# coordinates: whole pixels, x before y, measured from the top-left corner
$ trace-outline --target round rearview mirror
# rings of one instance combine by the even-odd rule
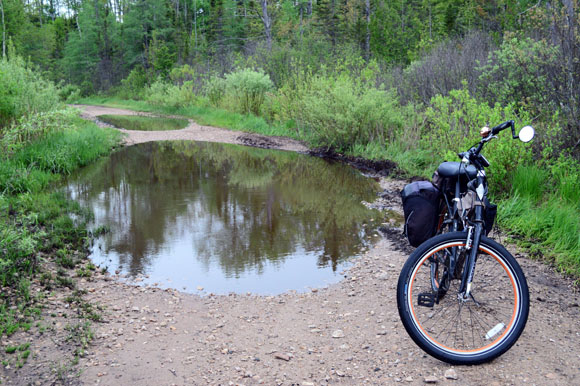
[[[530,142],[533,138],[535,134],[533,127],[529,126],[525,126],[520,130],[519,135],[518,134],[520,140],[525,143]]]

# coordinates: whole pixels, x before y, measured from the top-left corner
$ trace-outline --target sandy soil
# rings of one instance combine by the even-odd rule
[[[410,250],[397,227],[386,228],[375,247],[356,260],[339,283],[305,293],[291,292],[276,296],[235,295],[189,294],[124,282],[115,276],[97,275],[78,284],[87,291],[86,299],[103,307],[104,321],[92,325],[95,338],[76,368],[81,375],[69,372],[59,378],[55,351],[66,351],[66,340],[37,332],[23,333],[12,340],[27,339],[34,343],[34,354],[22,370],[6,369],[3,384],[51,384],[55,383],[117,385],[281,385],[370,384],[374,385],[439,383],[453,385],[580,385],[580,300],[571,283],[543,263],[530,260],[512,248],[528,279],[531,296],[530,316],[526,329],[516,345],[503,356],[488,364],[477,366],[451,366],[425,355],[406,334],[398,316],[395,294],[398,275]],[[380,207],[401,211],[398,192],[405,182],[383,178],[379,181],[385,190],[377,203]],[[61,316],[67,294],[56,294],[51,302]],[[136,143],[142,139],[128,132],[128,143]],[[224,131],[233,142],[238,134]],[[204,128],[210,132],[223,134],[221,129]],[[94,113],[104,114],[101,109],[91,108]]]

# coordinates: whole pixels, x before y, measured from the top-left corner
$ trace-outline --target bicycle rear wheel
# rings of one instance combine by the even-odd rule
[[[463,263],[453,272],[440,266],[448,263],[452,254],[458,254],[457,260],[464,261],[468,252],[465,250],[466,232],[454,232],[437,236],[425,242],[415,250],[404,266],[398,281],[397,298],[399,313],[405,328],[414,341],[426,352],[439,359],[452,364],[476,364],[489,361],[503,354],[515,343],[525,328],[529,310],[529,295],[526,280],[519,265],[510,253],[501,245],[486,237],[482,237],[479,248],[476,268],[472,284],[471,296],[465,301],[459,291]],[[438,275],[435,286],[433,265],[435,261],[438,265]]]

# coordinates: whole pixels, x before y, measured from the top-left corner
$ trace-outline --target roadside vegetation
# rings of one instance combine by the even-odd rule
[[[101,128],[80,118],[77,111],[65,107],[58,95],[59,88],[33,70],[20,57],[14,56],[9,59],[0,59],[0,311],[0,338],[5,339],[20,330],[44,329],[42,320],[47,314],[44,304],[53,291],[63,287],[77,295],[71,297],[83,318],[94,321],[99,311],[83,300],[78,291],[74,292],[79,272],[88,275],[96,269],[86,259],[86,251],[91,235],[85,226],[92,214],[75,202],[69,200],[58,189],[59,180],[79,168],[109,153],[119,142],[119,133],[115,130]],[[6,347],[2,356],[4,365],[19,368],[25,363],[31,352],[28,343]],[[71,341],[73,347],[83,342]],[[19,86],[12,86],[16,79]]]

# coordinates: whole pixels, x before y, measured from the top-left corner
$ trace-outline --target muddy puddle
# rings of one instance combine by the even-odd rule
[[[192,292],[239,293],[277,294],[290,290],[303,291],[338,281],[349,260],[370,245],[376,236],[376,228],[383,220],[379,211],[367,209],[362,203],[374,201],[379,188],[377,183],[348,166],[301,154],[233,145],[185,141],[145,143],[124,148],[109,157],[86,168],[68,180],[66,189],[70,197],[90,207],[95,215],[93,228],[106,227],[109,231],[95,239],[90,258],[98,265],[146,283]]]

